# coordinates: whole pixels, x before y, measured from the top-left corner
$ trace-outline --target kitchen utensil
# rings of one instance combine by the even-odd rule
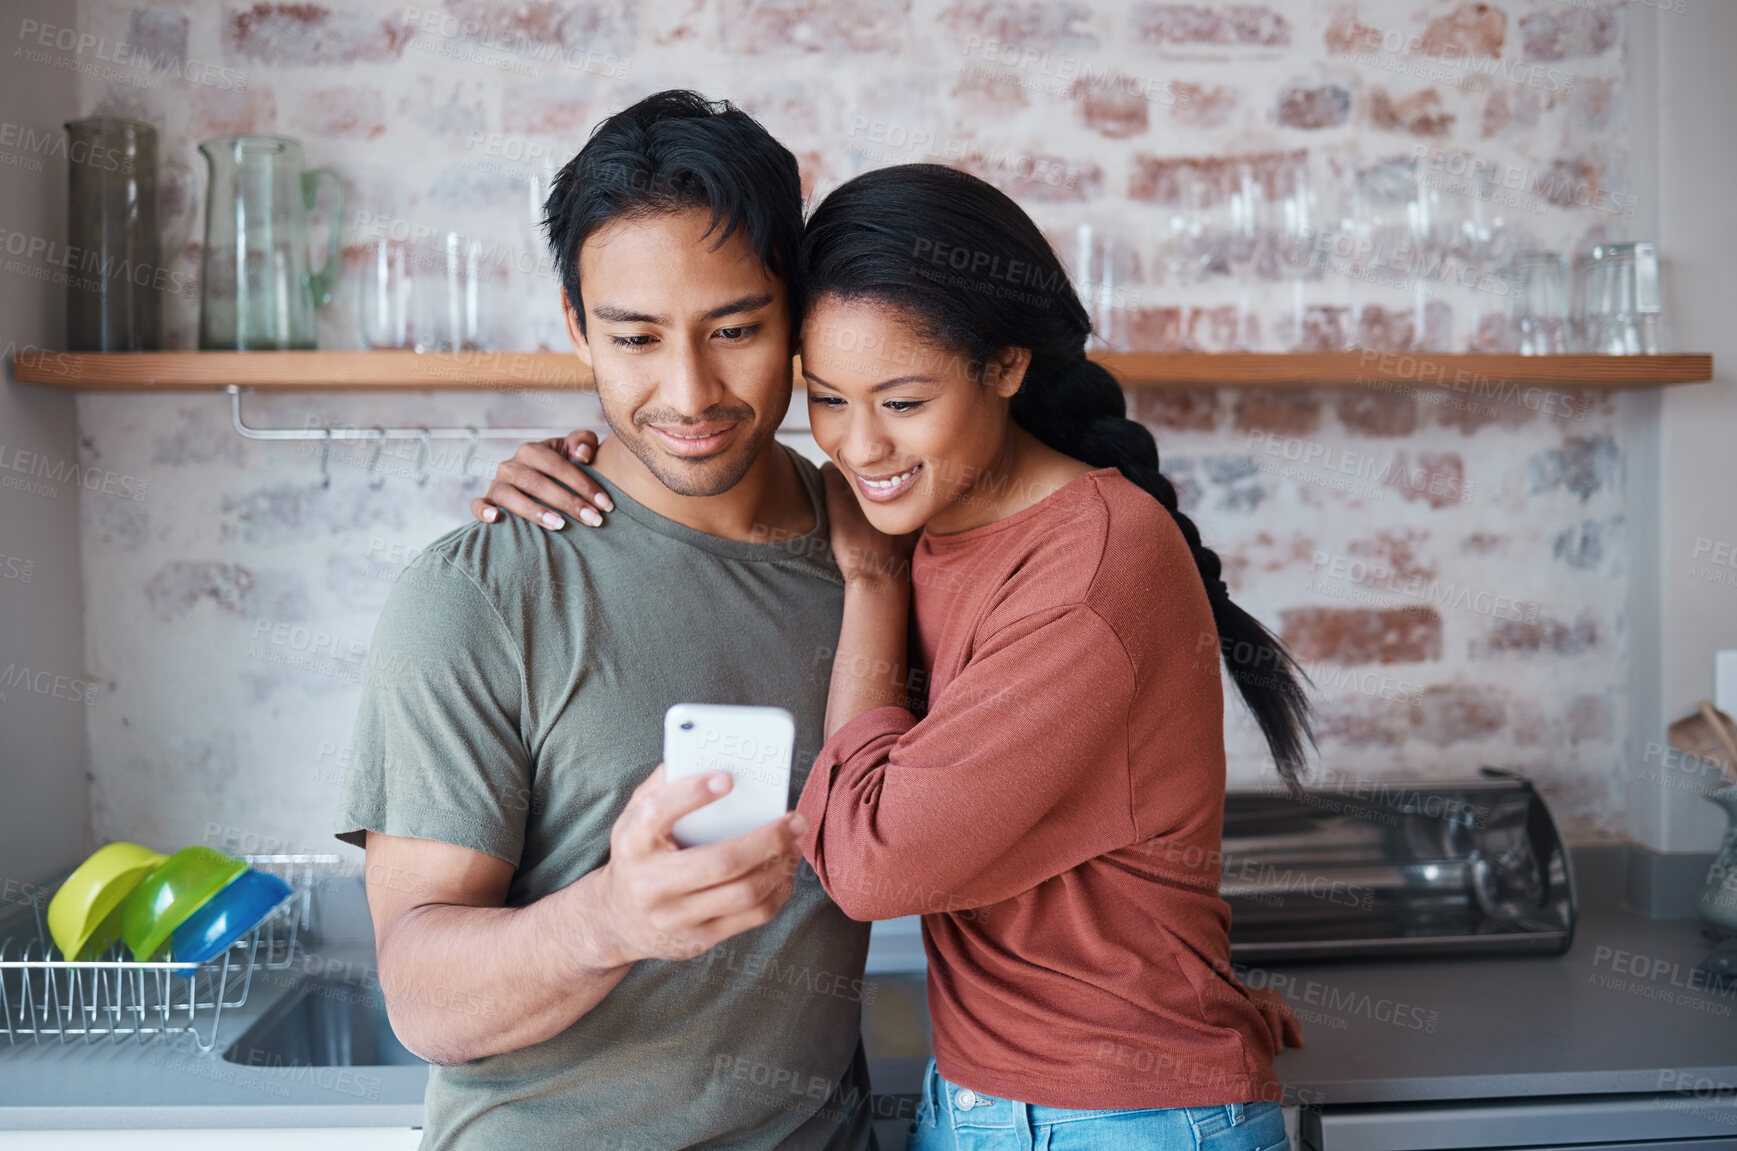
[[[286,137],[255,135],[216,138],[198,145],[210,167],[203,263],[200,344],[202,350],[311,349],[316,345],[314,307],[329,303],[340,262],[340,221],[343,215],[343,189],[331,169],[304,170],[300,142]],[[314,208],[322,179],[330,184],[332,203],[325,261],[318,273],[310,270],[307,213]]]
[[[161,349],[163,297],[179,276],[171,276],[163,266],[164,230],[159,211],[159,172],[156,131],[151,125],[128,119],[97,117],[66,122],[68,169],[67,293],[66,348],[72,351],[133,351]],[[182,196],[184,209],[167,222],[171,255],[185,243],[192,208]],[[174,161],[164,166],[173,187],[188,187],[186,166]]]
[[[1561,252],[1530,251],[1516,255],[1512,267],[1511,325],[1521,355],[1553,355],[1565,352],[1568,326],[1567,259]]]
[[[75,869],[62,884],[46,908],[49,933],[66,960],[83,960],[102,955],[120,939],[119,907],[150,873],[169,857],[132,842],[113,842],[97,850]]]
[[[1731,784],[1708,793],[1706,798],[1724,811],[1728,822],[1721,846],[1709,873],[1698,903],[1701,914],[1708,922],[1726,931],[1737,932],[1737,784]]]
[[[292,889],[282,878],[249,867],[189,916],[172,932],[169,959],[194,965],[214,959],[254,928],[293,895]],[[190,970],[176,974],[192,974]]]
[[[1688,755],[1717,767],[1731,783],[1737,784],[1737,725],[1708,701],[1699,702],[1697,712],[1673,722],[1668,729],[1668,738],[1672,746]]]
[[[171,938],[173,931],[216,894],[246,871],[247,864],[209,846],[197,845],[182,848],[144,879],[121,905],[121,934],[137,962],[153,962]]]

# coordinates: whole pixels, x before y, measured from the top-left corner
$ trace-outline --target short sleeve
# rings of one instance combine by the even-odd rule
[[[335,832],[340,840],[362,847],[366,831],[445,842],[493,855],[517,866],[524,843],[534,769],[524,725],[525,676],[522,655],[497,610],[474,580],[440,552],[426,551],[400,575],[374,630]]]

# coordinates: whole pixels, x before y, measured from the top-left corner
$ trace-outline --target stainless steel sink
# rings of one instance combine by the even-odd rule
[[[223,1052],[223,1059],[236,1063],[275,1066],[413,1066],[424,1062],[401,1045],[391,1028],[379,988],[335,979],[312,978],[303,981],[281,1002],[273,1006]],[[866,978],[862,1027],[870,1060],[926,1060],[930,1052],[924,977],[921,973],[881,973]]]
[[[284,1000],[272,1007],[223,1052],[223,1059],[235,1063],[265,1067],[424,1066],[393,1034],[379,988],[334,979],[310,978],[299,984]],[[923,972],[872,973],[866,978],[862,1028],[875,1091],[870,1105],[882,1151],[903,1151],[910,1118],[915,1112],[922,1071],[931,1049]]]
[[[314,978],[303,981],[290,995],[267,1012],[222,1053],[225,1061],[258,1066],[415,1066],[424,1063],[401,1044],[391,1030],[379,988],[332,979]]]

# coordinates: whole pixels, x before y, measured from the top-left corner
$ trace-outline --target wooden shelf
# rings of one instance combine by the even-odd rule
[[[270,352],[198,352],[186,351],[103,353],[19,352],[14,359],[15,380],[73,392],[220,392],[232,384],[263,391],[325,392],[330,391],[399,390],[407,391],[582,390],[591,388],[590,373],[573,353],[513,352],[420,353],[400,350]]]
[[[25,352],[16,355],[13,377],[20,382],[72,392],[206,392],[238,385],[258,390],[309,392],[380,390],[431,391],[590,390],[591,374],[571,352],[497,352],[425,353],[383,349],[379,351],[79,353]],[[1132,389],[1195,388],[1339,388],[1379,383],[1470,390],[1513,384],[1601,390],[1641,389],[1713,379],[1711,354],[1673,354],[1647,357],[1491,355],[1354,351],[1339,353],[1095,353],[1094,357]]]

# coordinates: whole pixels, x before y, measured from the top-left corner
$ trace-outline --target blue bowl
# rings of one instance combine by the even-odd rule
[[[218,957],[231,945],[254,928],[293,895],[289,884],[274,875],[249,868],[173,930],[169,960],[176,963],[200,964]]]

